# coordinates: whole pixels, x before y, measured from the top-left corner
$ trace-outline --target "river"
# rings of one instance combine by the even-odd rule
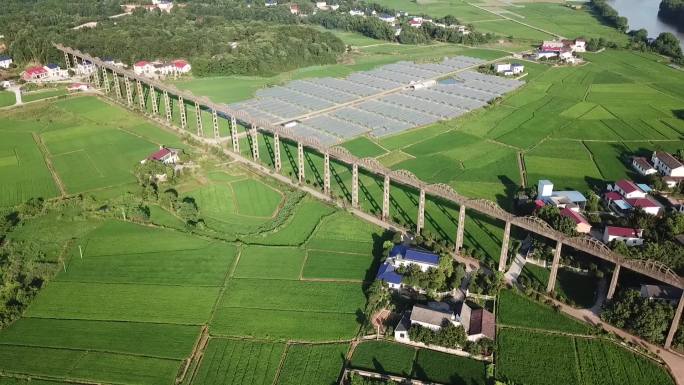
[[[677,36],[680,41],[680,45],[684,48],[684,26],[679,30],[672,24],[666,23],[658,18],[658,13],[660,0],[609,0],[609,4],[617,11],[619,15],[627,18],[629,22],[629,28],[634,30],[643,28],[647,30],[650,37],[656,38],[661,32],[671,32]]]

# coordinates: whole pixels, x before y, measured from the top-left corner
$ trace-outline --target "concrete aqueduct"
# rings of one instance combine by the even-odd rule
[[[153,79],[137,75],[131,71],[104,62],[100,59],[71,48],[56,44],[56,48],[64,53],[67,68],[79,62],[91,62],[95,68],[89,79],[94,86],[102,89],[106,95],[127,107],[147,114],[145,88],[149,90],[152,111],[150,117],[172,125],[172,98],[176,98],[180,116],[180,130],[185,133],[189,128],[186,111],[186,104],[194,105],[197,118],[195,125],[198,133],[192,137],[202,142],[221,147],[219,119],[228,119],[230,129],[230,140],[234,152],[239,154],[238,122],[249,128],[251,143],[258,143],[257,139],[260,132],[272,135],[274,142],[274,164],[276,172],[281,172],[280,140],[286,140],[297,145],[297,174],[300,184],[305,182],[304,148],[323,155],[324,161],[323,193],[330,196],[331,190],[330,158],[352,167],[352,206],[358,208],[359,168],[384,179],[381,220],[386,221],[390,220],[390,190],[391,182],[409,187],[419,191],[418,212],[415,231],[419,234],[424,227],[426,194],[459,205],[459,215],[455,245],[455,251],[459,252],[463,245],[466,209],[481,213],[505,223],[499,266],[500,271],[506,269],[511,226],[515,226],[545,237],[556,242],[547,292],[554,290],[562,247],[566,246],[615,264],[607,295],[608,300],[613,297],[621,268],[625,268],[684,290],[684,279],[658,261],[628,259],[610,249],[604,244],[592,238],[584,237],[570,237],[550,227],[546,222],[532,216],[517,216],[504,210],[494,202],[483,199],[472,199],[462,196],[446,184],[427,184],[407,170],[390,170],[372,158],[357,158],[341,147],[325,147],[315,139],[297,136],[292,130],[257,119],[242,111],[235,111],[211,101],[205,97],[199,97]],[[669,349],[678,327],[684,306],[684,291],[679,301],[664,347]],[[214,140],[207,140],[203,134],[204,130],[201,115],[202,110],[211,111]],[[259,145],[251,145],[251,153],[254,161],[259,161]],[[160,103],[164,103],[165,116],[160,118]],[[137,95],[138,106],[133,105]]]

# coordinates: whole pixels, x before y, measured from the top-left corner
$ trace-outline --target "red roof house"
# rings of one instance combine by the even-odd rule
[[[640,208],[649,214],[654,215],[658,215],[661,211],[663,207],[660,204],[649,197],[644,198],[640,198],[626,199],[625,201],[630,205],[635,208]]]
[[[190,64],[187,61],[180,59],[176,60],[173,60],[171,63],[175,70],[180,73],[184,73],[189,72],[191,68]]]
[[[564,217],[570,218],[577,225],[575,230],[579,233],[589,233],[591,229],[591,226],[587,220],[580,213],[576,212],[569,208],[565,208],[560,211],[560,215]]]
[[[642,190],[633,182],[629,180],[624,179],[616,182],[613,187],[613,191],[619,192],[623,197],[628,199],[635,198],[646,198],[646,193]]]
[[[42,66],[36,66],[32,67],[28,67],[24,73],[23,78],[25,80],[40,79],[45,77],[48,75],[48,71]]]
[[[162,162],[168,164],[174,164],[179,161],[178,150],[165,147],[160,147],[160,149],[149,156],[146,160],[152,160]],[[145,163],[144,159],[141,163]]]
[[[629,246],[639,245],[643,244],[643,239],[641,238],[643,233],[643,229],[638,229],[622,227],[610,226],[606,226],[604,230],[603,241],[604,243],[608,243],[614,240],[623,241]]]

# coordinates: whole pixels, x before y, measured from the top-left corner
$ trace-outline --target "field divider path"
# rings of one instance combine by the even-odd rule
[[[288,350],[291,345],[291,341],[287,341],[283,350],[278,366],[276,370],[276,373],[273,380],[272,385],[276,385],[278,383],[281,372],[284,365]]]
[[[228,283],[233,276],[239,262],[240,257],[242,253],[242,246],[238,246],[237,253],[230,267],[227,271],[224,277],[224,281],[218,294],[216,300],[213,305],[207,323],[207,327],[213,321],[216,312],[226,292]]]
[[[61,197],[65,197],[68,195],[66,191],[65,187],[61,179],[57,173],[51,160],[51,156],[40,135],[34,132],[33,131],[32,135],[35,142],[38,147],[43,155],[44,160],[47,167],[51,174],[53,180],[57,186],[60,192]]]

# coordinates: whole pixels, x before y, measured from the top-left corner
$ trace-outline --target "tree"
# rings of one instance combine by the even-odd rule
[[[675,58],[682,58],[682,50],[679,41],[675,35],[669,32],[664,32],[659,34],[659,35],[653,43],[653,48],[658,52],[664,55],[669,56]]]
[[[537,210],[536,215],[538,217],[546,222],[552,227],[557,230],[562,232],[567,235],[572,236],[576,235],[576,226],[574,222],[569,218],[560,215],[560,210],[555,207],[550,205],[546,205]]]
[[[586,210],[590,212],[596,212],[600,210],[600,197],[593,191],[590,190],[586,192],[587,197]]]
[[[637,42],[646,43],[648,40],[648,32],[647,30],[642,28],[643,29],[633,30],[629,32],[630,38],[633,42]]]
[[[619,328],[624,328],[652,342],[660,344],[664,342],[666,334],[668,330],[670,321],[674,314],[674,308],[669,304],[642,298],[638,291],[632,289],[628,289],[619,292],[612,301],[607,304],[604,312],[600,315],[603,320]]]

